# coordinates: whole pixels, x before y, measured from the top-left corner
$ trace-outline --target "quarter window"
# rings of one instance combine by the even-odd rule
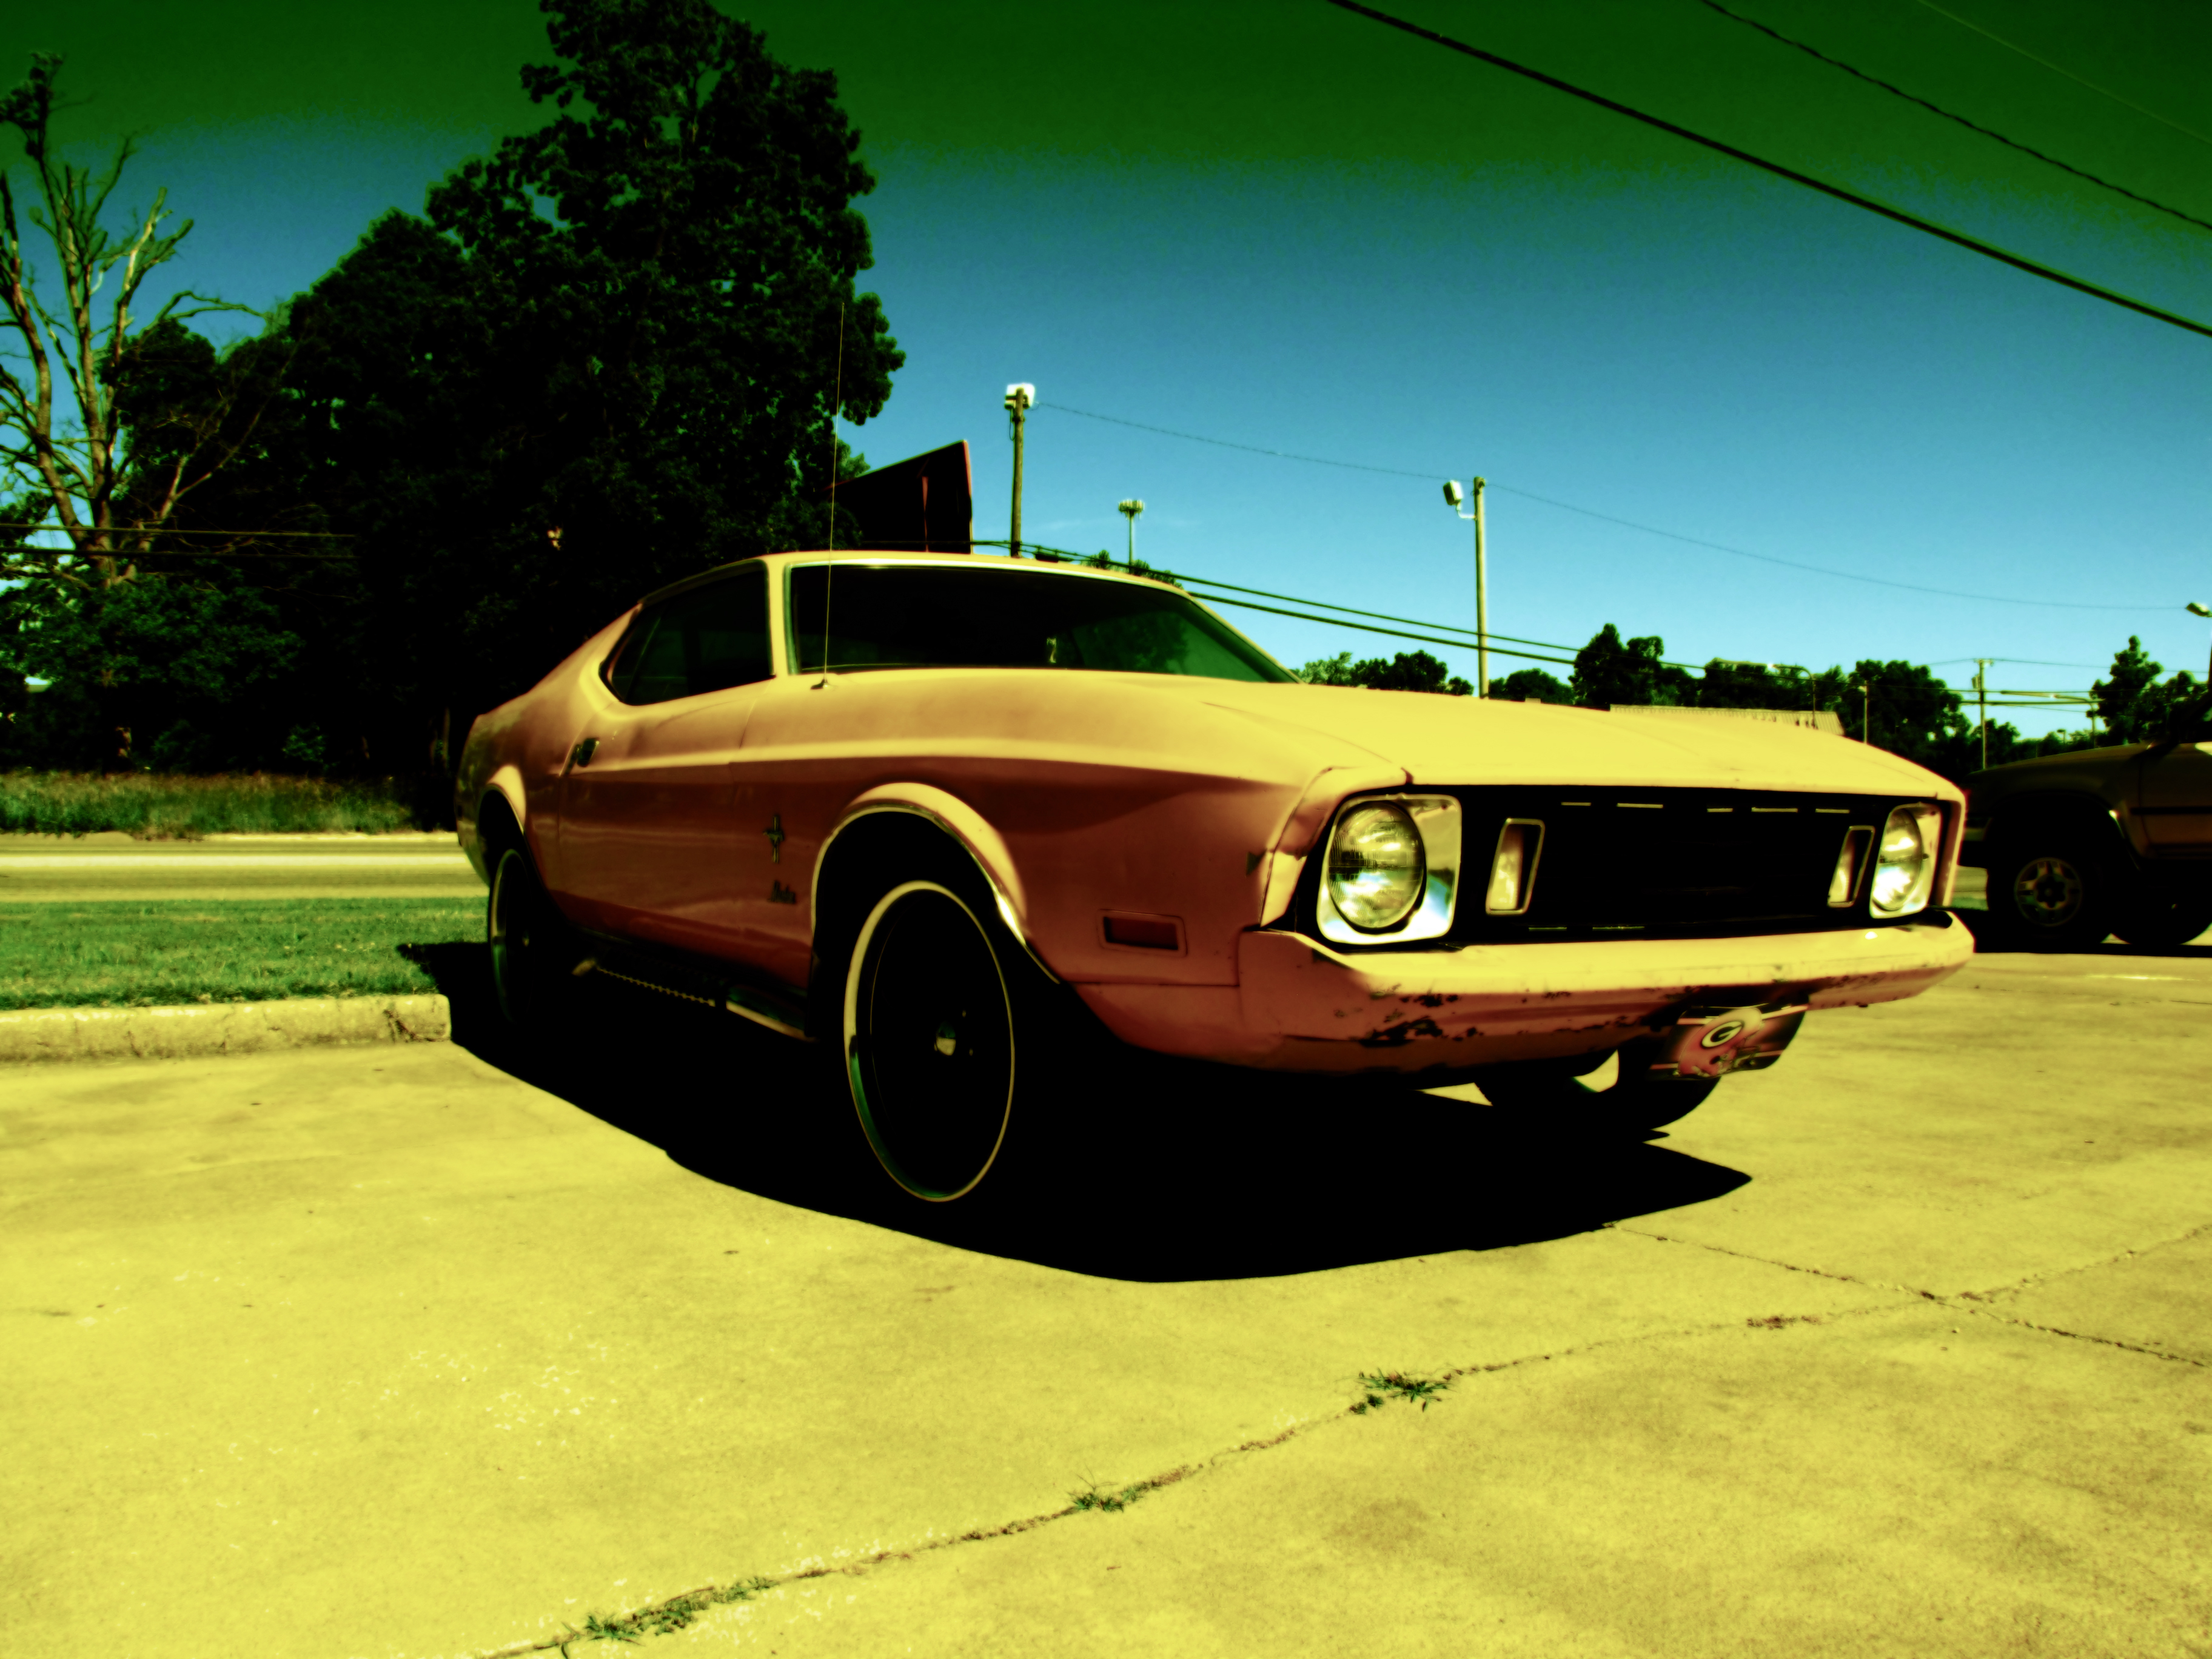
[[[608,662],[605,678],[616,696],[629,704],[652,704],[764,680],[773,674],[769,641],[767,589],[764,568],[754,563],[728,578],[676,594],[641,613]]]

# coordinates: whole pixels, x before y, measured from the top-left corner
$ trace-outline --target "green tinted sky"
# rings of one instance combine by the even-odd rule
[[[2202,666],[2205,635],[2179,604],[2212,592],[2204,553],[2212,343],[2047,285],[1322,3],[921,7],[814,2],[744,9],[784,58],[835,70],[882,185],[868,202],[886,308],[910,359],[884,416],[853,435],[879,461],[964,435],[976,447],[979,534],[1003,534],[1008,462],[997,397],[1008,380],[1035,380],[1045,403],[1376,466],[1492,479],[1494,628],[1577,642],[1604,621],[1666,637],[1670,655],[1826,661],[1986,655],[2100,665],[2130,631],[2171,665]],[[161,182],[198,224],[179,277],[259,304],[312,283],[384,207],[413,210],[446,168],[533,119],[514,70],[544,54],[541,18],[526,4],[387,4],[349,12],[222,0],[190,6],[108,1],[9,27],[5,45],[67,52],[71,134],[92,147],[142,131],[134,201]],[[2212,236],[2052,170],[1870,88],[1690,0],[1396,8],[1425,25],[2167,307],[2212,321]],[[1028,533],[1077,548],[1122,544],[1115,500],[1146,496],[1141,550],[1164,562],[1249,584],[1470,623],[1467,542],[1429,483],[1206,449],[1045,409],[1030,427]],[[2212,221],[2212,146],[2096,94],[1911,0],[1730,0],[1733,9],[2093,173]],[[1956,3],[1949,9],[2200,133],[2212,131],[2212,7]],[[1561,511],[1516,489],[1730,545],[1886,580],[2046,602],[2029,606],[1943,599],[1737,560]],[[1389,645],[1248,617],[1256,635],[1289,659]],[[2005,684],[2086,684],[2087,671],[2020,666]]]

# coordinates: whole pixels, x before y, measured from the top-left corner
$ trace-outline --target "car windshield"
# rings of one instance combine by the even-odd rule
[[[1180,592],[1164,586],[1096,580],[1033,568],[839,562],[831,582],[825,564],[798,566],[789,573],[793,661],[804,673],[821,671],[826,637],[830,667],[836,670],[930,666],[1056,668],[1177,675],[1267,683],[1291,682],[1296,677]]]

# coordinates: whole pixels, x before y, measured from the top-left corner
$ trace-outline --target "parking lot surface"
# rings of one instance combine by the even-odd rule
[[[1985,957],[1918,1001],[1817,1017],[1778,1067],[1729,1081],[1692,1118],[1642,1143],[1510,1128],[1471,1091],[1385,1094],[1139,1064],[1069,1075],[1063,1132],[1020,1141],[971,1206],[895,1204],[811,1053],[608,987],[551,1053],[505,1049],[462,995],[455,1044],[0,1073],[0,1184],[9,1365],[4,1652],[201,1656],[457,1656],[549,1641],[690,1590],[771,1580],[637,1650],[885,1655],[2212,1653],[2212,949],[2106,949],[2074,958]]]

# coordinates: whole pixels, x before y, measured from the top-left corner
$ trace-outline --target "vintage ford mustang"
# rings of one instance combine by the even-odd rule
[[[1964,819],[1960,791],[1899,757],[1833,736],[1749,720],[1678,718],[1305,684],[1182,591],[1139,576],[969,554],[784,552],[715,570],[656,592],[593,636],[532,690],[474,722],[456,784],[461,841],[489,886],[487,933],[502,1011],[528,1024],[592,970],[708,1002],[791,1036],[836,1045],[867,1144],[902,1188],[931,1201],[959,1197],[989,1170],[1025,1093],[1052,1073],[1058,1040],[1079,1026],[1150,1051],[1281,1071],[1474,1081],[1494,1105],[1571,1111],[1644,1129],[1680,1117],[1730,1071],[1771,1064],[1808,1011],[1908,998],[1959,969],[1972,946],[1947,904]]]

